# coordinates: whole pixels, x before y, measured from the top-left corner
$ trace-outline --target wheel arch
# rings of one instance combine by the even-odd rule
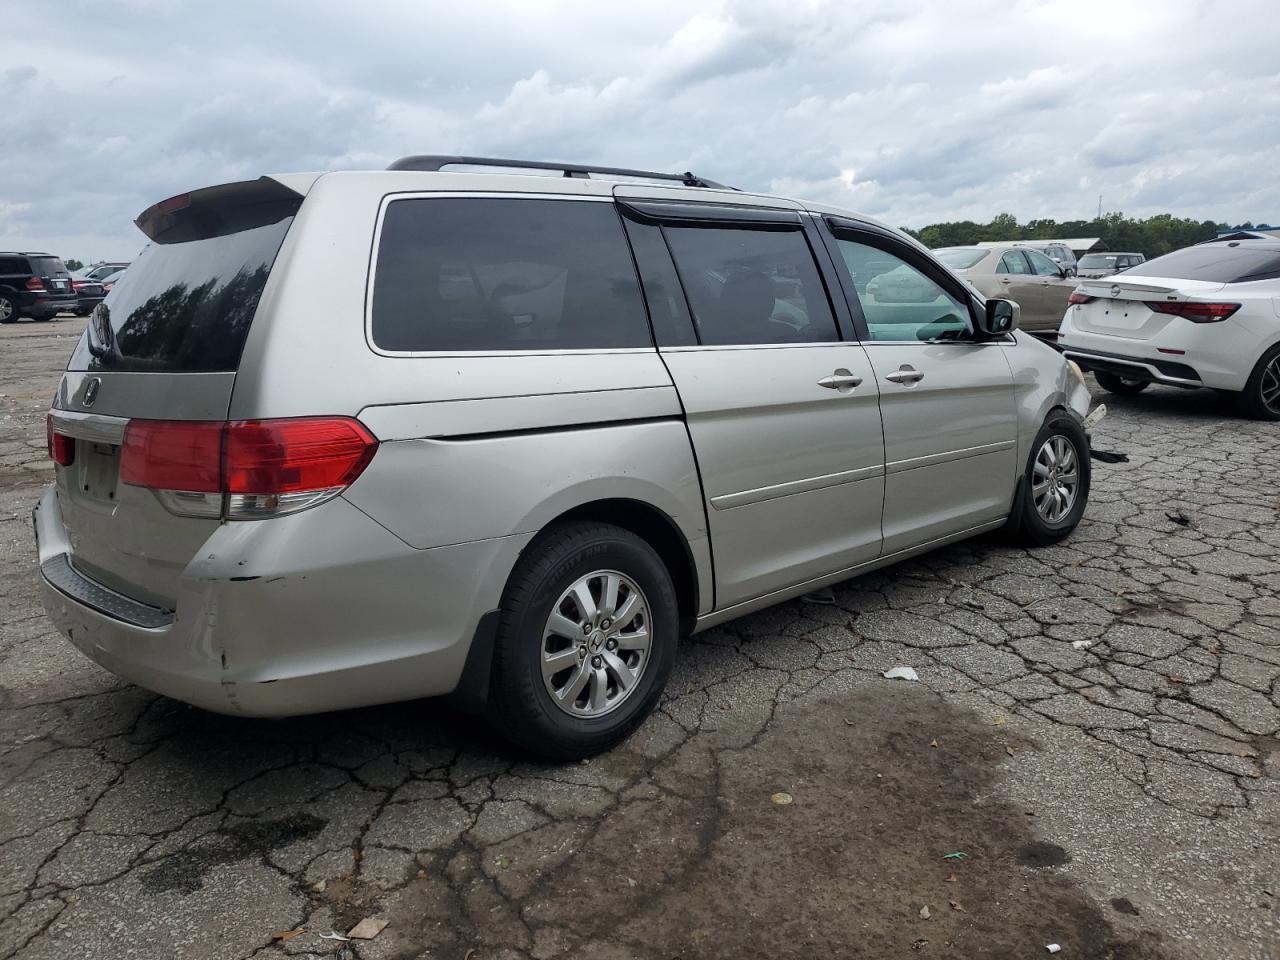
[[[674,519],[661,509],[647,502],[625,498],[603,498],[581,503],[563,511],[548,521],[521,551],[520,555],[539,542],[543,535],[563,523],[574,521],[591,521],[612,524],[634,533],[653,548],[671,575],[677,597],[679,622],[682,636],[691,631],[696,620],[704,589],[699,579],[703,572],[692,546]],[[482,615],[477,626],[457,688],[448,698],[455,707],[469,713],[483,714],[488,706],[494,649],[502,608],[495,608]],[[710,568],[705,571],[706,584],[712,584]]]
[[[651,503],[627,498],[610,498],[587,502],[564,511],[544,526],[543,530],[567,521],[588,520],[616,525],[633,533],[648,543],[657,553],[670,574],[676,591],[682,632],[690,631],[698,613],[702,594],[698,574],[699,568],[690,544],[673,518]]]

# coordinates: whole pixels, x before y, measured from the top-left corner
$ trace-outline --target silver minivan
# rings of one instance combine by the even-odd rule
[[[1060,540],[1078,524],[1089,494],[1088,393],[1078,368],[1017,329],[1017,304],[983,299],[901,232],[835,208],[736,191],[692,176],[468,158],[410,157],[386,171],[280,175],[198,189],[151,206],[136,221],[152,242],[95,312],[66,369],[48,418],[56,477],[34,512],[45,607],[54,623],[84,654],[123,679],[213,711],[252,716],[300,714],[446,694],[531,752],[558,758],[589,756],[624,738],[657,703],[683,636],[964,537],[1005,528],[1034,545]],[[936,295],[880,302],[866,280],[890,269],[914,272]]]

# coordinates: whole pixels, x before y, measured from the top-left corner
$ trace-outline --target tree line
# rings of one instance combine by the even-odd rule
[[[930,248],[970,245],[982,241],[1041,240],[1069,238],[1100,237],[1108,250],[1140,252],[1151,258],[1213,238],[1226,224],[1175,217],[1170,214],[1162,214],[1139,220],[1116,212],[1089,220],[1056,221],[1052,219],[1034,219],[1020,225],[1013,214],[1002,213],[986,224],[966,221],[931,224],[918,230],[902,228]]]

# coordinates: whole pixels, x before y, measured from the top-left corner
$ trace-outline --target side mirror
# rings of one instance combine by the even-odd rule
[[[978,322],[979,332],[982,338],[994,338],[1010,333],[1018,328],[1019,324],[1020,307],[1015,301],[1000,299],[987,299],[985,306],[985,311],[979,315]]]

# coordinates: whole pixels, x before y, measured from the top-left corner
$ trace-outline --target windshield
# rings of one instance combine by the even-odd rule
[[[955,270],[963,270],[971,268],[979,262],[987,255],[988,251],[980,248],[945,248],[933,252],[935,257],[948,267]]]
[[[100,369],[177,372],[235,371],[268,274],[293,218],[290,214],[268,224],[187,242],[150,244],[113,287],[106,301],[95,310],[91,322],[75,351],[68,370]]]
[[[1083,269],[1096,268],[1103,268],[1114,266],[1118,259],[1116,255],[1090,254],[1086,254],[1079,262],[1078,266]]]
[[[1216,244],[1192,246],[1145,262],[1126,271],[1126,276],[1143,276],[1206,281],[1220,283],[1235,283],[1278,278],[1280,274],[1280,248],[1270,243],[1263,247],[1251,246],[1252,241],[1240,241],[1233,244],[1220,245]]]

